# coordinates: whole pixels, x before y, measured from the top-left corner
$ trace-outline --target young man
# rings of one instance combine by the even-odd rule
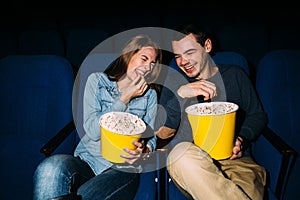
[[[252,142],[260,133],[266,124],[266,117],[252,84],[246,73],[240,67],[232,65],[216,65],[213,60],[210,54],[212,50],[212,43],[211,36],[196,25],[190,24],[177,29],[178,33],[172,40],[172,47],[176,62],[182,73],[176,71],[167,78],[166,84],[161,93],[160,104],[164,107],[167,117],[166,122],[158,129],[156,133],[158,137],[163,139],[172,138],[170,143],[171,151],[168,156],[168,171],[175,184],[182,190],[188,193],[194,199],[239,199],[263,199],[266,176],[265,169],[254,162],[250,156],[249,148]],[[223,160],[216,160],[212,158],[204,151],[193,143],[192,132],[184,109],[188,106],[197,103],[206,101],[226,101],[236,103],[239,107],[236,118],[236,135],[231,157]]]

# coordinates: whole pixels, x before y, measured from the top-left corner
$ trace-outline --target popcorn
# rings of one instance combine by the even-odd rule
[[[110,112],[105,114],[100,117],[100,126],[112,132],[125,135],[134,135],[139,134],[145,131],[146,129],[146,125],[142,119],[141,119],[137,116],[136,115],[124,112]]]
[[[221,115],[229,113],[234,112],[238,109],[238,106],[236,104],[228,102],[210,102],[208,103],[200,103],[190,106],[186,108],[186,112],[193,115]]]

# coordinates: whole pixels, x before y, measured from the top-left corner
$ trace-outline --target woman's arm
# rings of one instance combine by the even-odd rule
[[[87,80],[84,92],[83,103],[83,123],[84,129],[89,138],[96,141],[100,139],[100,127],[99,120],[102,115],[108,112],[113,111],[125,111],[127,107],[118,97],[112,97],[107,90],[107,85],[105,85],[105,82],[109,81],[103,74],[103,76],[99,73],[94,73],[89,76]]]

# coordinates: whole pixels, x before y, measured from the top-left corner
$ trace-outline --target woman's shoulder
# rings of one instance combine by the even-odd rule
[[[153,88],[149,88],[144,95],[145,96],[157,96],[157,91]]]
[[[90,74],[89,77],[89,78],[93,78],[96,79],[94,78],[101,79],[108,79],[108,76],[103,72],[94,72]]]
[[[104,84],[110,84],[111,82],[106,74],[102,72],[93,72],[95,73],[91,73],[88,78],[88,81],[92,82],[96,82]]]

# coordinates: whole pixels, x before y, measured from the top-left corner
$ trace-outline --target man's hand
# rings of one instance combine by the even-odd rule
[[[155,133],[159,138],[164,139],[170,138],[170,137],[174,136],[176,130],[165,126],[163,126],[159,128]]]
[[[214,83],[213,83],[203,79],[198,81],[190,83],[189,83],[180,87],[177,92],[180,97],[185,98],[190,98],[202,95],[203,97],[204,95],[204,100],[206,100],[211,99],[217,95],[216,87]]]
[[[235,142],[235,146],[233,148],[233,153],[231,157],[230,158],[231,160],[235,159],[240,158],[243,156],[243,145],[242,147],[243,139],[240,137],[238,137]]]

